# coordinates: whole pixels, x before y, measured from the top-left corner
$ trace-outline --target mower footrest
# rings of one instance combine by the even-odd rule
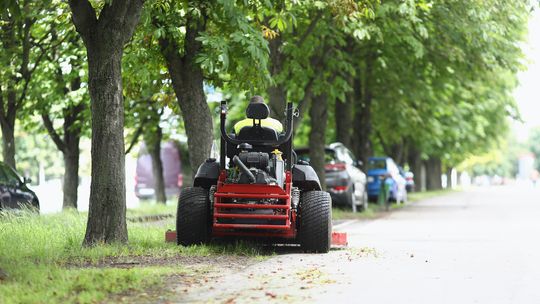
[[[213,226],[214,228],[235,229],[274,229],[279,230],[290,229],[290,225],[274,225],[244,224],[224,224],[214,223]]]
[[[290,206],[286,205],[278,205],[256,204],[243,204],[223,203],[217,203],[213,206],[217,208],[240,209],[286,209],[286,210],[290,209]]]
[[[259,219],[278,220],[285,220],[289,217],[286,215],[278,215],[258,214],[227,214],[219,213],[221,214],[216,214],[215,213],[214,218],[219,219],[217,218],[242,219]]]
[[[247,198],[268,199],[289,199],[290,197],[289,195],[285,194],[272,194],[250,193],[220,193],[218,192],[214,194],[215,197],[228,198]]]

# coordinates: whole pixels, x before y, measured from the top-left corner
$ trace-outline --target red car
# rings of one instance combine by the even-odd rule
[[[183,184],[183,179],[180,155],[178,148],[173,142],[169,142],[162,145],[160,156],[163,164],[163,171],[165,187],[166,196],[173,196],[177,197]],[[143,145],[137,161],[135,181],[135,195],[141,199],[151,199],[155,197],[155,180],[153,174],[152,160],[150,154],[147,153],[144,145]]]

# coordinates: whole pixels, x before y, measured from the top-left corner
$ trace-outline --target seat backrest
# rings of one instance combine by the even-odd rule
[[[243,140],[259,140],[271,142],[278,141],[278,133],[274,129],[266,127],[255,125],[256,126],[244,127],[242,128],[237,136],[238,139]]]
[[[260,102],[251,102],[248,106],[246,110],[246,114],[247,118],[254,119],[259,119],[259,120],[268,118],[270,113],[269,107],[264,103]]]

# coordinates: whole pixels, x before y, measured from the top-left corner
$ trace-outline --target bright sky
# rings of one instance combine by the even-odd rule
[[[516,90],[514,95],[518,104],[522,118],[525,123],[515,123],[514,128],[517,134],[519,140],[524,141],[527,139],[529,129],[536,126],[540,126],[540,12],[537,8],[534,12],[530,20],[529,27],[529,39],[528,43],[524,45],[524,51],[528,60],[528,69],[519,74],[520,85]]]

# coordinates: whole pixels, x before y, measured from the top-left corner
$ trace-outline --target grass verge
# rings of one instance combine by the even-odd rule
[[[0,303],[94,303],[106,300],[111,295],[131,290],[141,290],[160,283],[166,275],[188,271],[179,263],[167,263],[167,258],[177,262],[179,257],[206,257],[224,255],[241,255],[255,257],[261,256],[262,248],[241,243],[222,245],[215,244],[187,247],[180,247],[173,244],[164,242],[164,227],[154,227],[146,223],[128,223],[129,245],[116,244],[108,245],[103,244],[92,247],[81,246],[85,231],[86,215],[73,212],[67,212],[50,215],[40,215],[29,212],[14,213],[0,212]],[[158,263],[136,263],[130,266],[129,261],[135,257],[161,259]],[[174,227],[174,219],[170,218],[167,226]],[[109,261],[120,261],[119,265],[129,265],[118,267]]]

